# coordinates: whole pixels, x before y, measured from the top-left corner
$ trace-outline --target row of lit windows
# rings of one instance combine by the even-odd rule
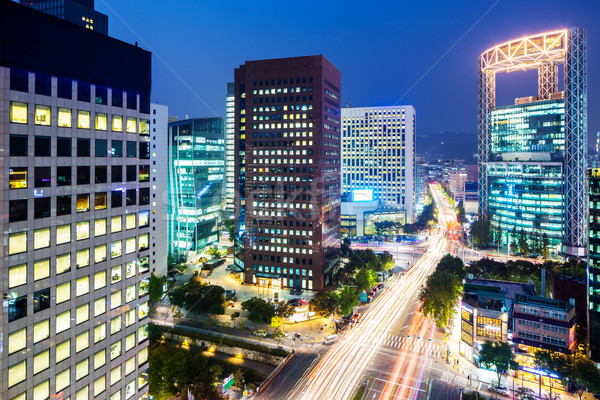
[[[10,101],[10,123],[28,124],[28,104],[20,102]],[[35,105],[34,116],[34,125],[51,126],[51,107],[43,105]],[[71,128],[73,123],[72,109],[58,107],[57,112],[56,126],[60,127]],[[76,126],[80,129],[91,129],[91,112],[84,110],[77,110]],[[101,131],[108,131],[108,116],[104,113],[95,113],[95,129]],[[111,131],[116,132],[123,132],[123,116],[119,115],[112,115],[111,120]],[[138,133],[138,120],[134,117],[126,117],[125,122],[125,129],[127,133]],[[150,135],[149,126],[151,122],[147,119],[139,119],[139,131],[140,135]]]
[[[253,130],[260,129],[288,129],[297,128],[295,129],[304,128],[313,128],[313,123],[311,122],[308,123],[304,122],[300,123],[300,122],[294,123],[280,123],[274,124],[276,123],[268,124],[253,124]],[[283,137],[287,137],[285,132]]]
[[[256,245],[256,244],[252,246],[253,250],[266,251],[276,252],[281,253],[281,252],[285,253],[306,254],[313,254],[313,250],[304,248],[297,248],[277,246],[270,246]],[[289,263],[293,263],[293,258],[289,257]]]
[[[284,111],[288,111],[288,105],[278,106],[254,107],[252,112],[269,112]],[[314,109],[312,104],[305,104],[301,105],[290,105],[289,108],[290,111],[306,111]]]
[[[313,86],[305,87],[306,86],[300,87],[299,86],[295,88],[294,87],[286,88],[278,88],[262,89],[258,90],[254,89],[253,92],[254,95],[269,95],[283,93],[288,93],[312,92],[313,90]]]

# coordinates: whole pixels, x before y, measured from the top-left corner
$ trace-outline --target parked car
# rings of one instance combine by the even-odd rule
[[[382,288],[384,285],[384,283],[378,283],[377,287],[380,288]]]
[[[296,293],[296,289],[295,288],[291,288],[290,290],[290,294],[293,295],[297,294]]]
[[[500,385],[489,385],[489,386],[488,390],[494,392],[508,396],[510,395],[510,394],[509,390],[505,387]]]
[[[267,335],[265,331],[266,330],[260,329],[253,332],[252,335],[256,336],[263,337],[263,338],[267,336]]]

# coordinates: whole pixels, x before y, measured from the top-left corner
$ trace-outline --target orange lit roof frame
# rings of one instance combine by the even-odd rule
[[[567,36],[568,30],[557,31],[534,35],[507,42],[494,47],[482,53],[481,58],[482,71],[507,72],[522,70],[537,69],[540,64],[549,62],[557,64],[563,63],[567,50]]]

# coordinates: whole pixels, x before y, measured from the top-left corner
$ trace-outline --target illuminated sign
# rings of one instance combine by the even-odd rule
[[[353,190],[352,193],[352,200],[353,202],[357,202],[372,201],[373,199],[373,190],[371,189],[362,189],[358,190]]]

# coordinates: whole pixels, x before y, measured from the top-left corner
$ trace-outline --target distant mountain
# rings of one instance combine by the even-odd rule
[[[416,140],[416,150],[417,156],[424,156],[427,161],[438,159],[464,159],[468,161],[475,161],[474,155],[477,153],[477,135],[457,132],[440,132],[423,135],[417,135]]]

